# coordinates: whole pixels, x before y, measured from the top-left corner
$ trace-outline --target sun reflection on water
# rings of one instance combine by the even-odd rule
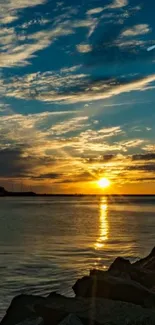
[[[101,199],[100,206],[100,213],[99,224],[100,234],[94,246],[96,250],[97,249],[100,249],[104,247],[106,242],[108,238],[109,227],[108,226],[108,209],[107,198],[105,197]]]

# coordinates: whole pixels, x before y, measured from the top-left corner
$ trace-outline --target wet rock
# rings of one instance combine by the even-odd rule
[[[150,291],[146,288],[138,283],[117,277],[112,276],[105,272],[96,271],[96,275],[91,275],[88,277],[77,281],[73,287],[74,293],[75,291],[76,296],[80,296],[84,291],[85,297],[103,297],[107,299],[118,300],[127,302],[146,307],[146,306],[155,307],[155,294]]]

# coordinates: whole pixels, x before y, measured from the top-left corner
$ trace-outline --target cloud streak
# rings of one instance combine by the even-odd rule
[[[108,78],[96,80],[92,80],[89,76],[81,74],[76,74],[63,76],[54,74],[49,72],[41,74],[36,74],[28,75],[23,78],[17,78],[15,77],[9,80],[1,80],[1,93],[9,97],[28,99],[33,98],[45,102],[58,102],[66,104],[94,101],[101,100],[116,96],[121,94],[139,90],[139,91],[144,90],[148,86],[155,82],[155,76],[154,74],[144,77],[133,77],[128,80],[113,78]]]

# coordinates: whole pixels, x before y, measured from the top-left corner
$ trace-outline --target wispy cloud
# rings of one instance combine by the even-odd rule
[[[2,46],[1,45],[2,50],[0,54],[0,67],[25,66],[24,65],[30,64],[29,60],[36,55],[38,51],[42,50],[50,45],[55,42],[56,38],[68,35],[73,33],[73,30],[69,28],[59,27],[50,30],[37,32],[33,34],[29,34],[29,36],[17,36],[14,28],[7,28],[1,29],[0,35],[0,39]],[[7,36],[5,35],[7,31]],[[24,45],[23,43],[24,40]]]
[[[18,19],[20,10],[22,10],[28,7],[34,7],[38,5],[40,5],[46,2],[46,0],[32,0],[34,1],[28,0],[22,0],[24,1],[16,0],[17,1],[11,0],[7,0],[5,1],[1,1],[0,6],[1,4],[0,19],[0,24],[8,24]]]
[[[77,74],[66,75],[54,74],[50,72],[27,75],[24,77],[16,77],[5,80],[2,79],[0,84],[1,90],[1,95],[5,94],[7,97],[11,97],[29,99],[31,98],[46,102],[75,103],[94,101],[100,100],[108,98],[119,95],[123,93],[127,93],[138,90],[145,90],[145,87],[151,85],[151,83],[155,82],[155,75],[151,75],[144,77],[140,77],[134,76],[133,78],[129,78],[129,80],[110,78],[101,79],[98,81],[94,80],[93,81],[89,75]]]
[[[100,13],[105,9],[102,7],[97,7],[92,9],[91,9],[87,11],[88,16],[89,15],[92,15]]]
[[[124,32],[123,30],[122,36],[128,36],[126,37],[133,36],[137,36],[146,34],[150,32],[151,30],[150,26],[147,24],[140,24],[136,25],[131,28],[127,29]]]
[[[113,0],[113,1],[109,6],[109,8],[113,9],[114,7],[114,9],[126,7],[128,4],[129,3],[128,0]]]

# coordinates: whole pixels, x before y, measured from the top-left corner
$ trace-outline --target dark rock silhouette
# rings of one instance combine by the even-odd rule
[[[118,278],[120,277],[115,277],[103,272],[103,274],[97,272],[93,274],[95,275],[90,275],[90,277],[79,280],[77,282],[73,288],[74,291],[77,296],[81,296],[81,290],[83,290],[83,285],[85,288],[85,293],[81,297],[102,297],[108,299],[123,301],[133,303],[144,307],[148,306],[148,301],[150,307],[155,307],[155,294],[143,286],[138,283],[129,280]]]
[[[155,247],[154,247],[151,252],[148,256],[144,258],[139,260],[140,261],[135,262],[134,265],[139,267],[140,268],[147,269],[145,270],[155,271]]]
[[[54,292],[46,297],[27,295],[21,295],[14,298],[12,302],[0,324],[3,325],[14,325],[18,324],[23,325],[80,325],[81,323],[84,325],[126,325],[140,325],[144,324],[151,325],[155,324],[155,295],[154,291],[155,285],[155,247],[148,256],[134,263],[130,263],[130,261],[119,257],[113,262],[107,271],[99,270],[91,270],[89,275],[78,280],[73,287],[76,297],[72,298],[68,298]]]

